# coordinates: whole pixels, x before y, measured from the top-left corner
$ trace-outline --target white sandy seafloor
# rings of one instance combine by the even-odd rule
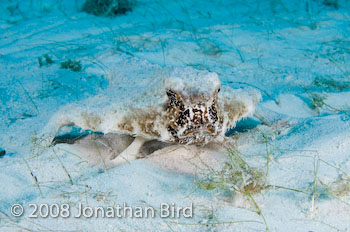
[[[346,1],[218,1],[165,1],[138,1],[133,11],[114,18],[98,17],[79,11],[83,1],[32,1],[2,0],[0,6],[0,146],[6,153],[0,160],[0,231],[266,231],[350,231],[350,13],[350,3]],[[227,196],[215,190],[198,189],[196,175],[190,172],[184,161],[190,152],[183,148],[174,154],[180,158],[166,156],[163,160],[141,159],[108,170],[89,164],[84,156],[77,154],[77,148],[70,145],[57,145],[54,150],[41,151],[36,143],[35,138],[59,107],[101,93],[112,84],[111,75],[132,79],[136,75],[150,71],[137,69],[138,64],[146,61],[164,67],[192,67],[217,72],[222,84],[235,88],[248,86],[259,90],[263,96],[258,108],[270,123],[254,125],[247,120],[228,139],[250,165],[265,170],[269,154],[268,184],[285,187],[266,190],[252,196],[261,213],[251,200],[239,195]],[[194,218],[73,218],[29,218],[31,204],[69,204],[74,209],[79,202],[87,206],[112,206],[119,205],[159,207],[160,203],[174,203],[178,206],[194,206]],[[79,60],[82,64],[82,72],[75,72],[60,68],[60,62],[69,59]],[[22,217],[11,217],[10,206],[16,203],[23,204],[25,211]],[[39,67],[37,58],[47,54],[54,64]],[[321,95],[324,103],[314,110],[311,99]],[[225,159],[225,152],[221,149],[211,153]],[[134,62],[136,72],[125,66],[125,61]]]

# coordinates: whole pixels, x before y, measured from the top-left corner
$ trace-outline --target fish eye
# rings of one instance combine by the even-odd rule
[[[217,91],[219,93],[221,89],[219,87]]]

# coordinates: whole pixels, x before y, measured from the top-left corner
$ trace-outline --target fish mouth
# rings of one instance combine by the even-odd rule
[[[203,134],[209,135],[213,135],[215,134],[215,130],[212,128],[202,128],[198,129],[188,129],[181,135],[186,137],[191,136],[192,136],[196,134],[205,135]]]

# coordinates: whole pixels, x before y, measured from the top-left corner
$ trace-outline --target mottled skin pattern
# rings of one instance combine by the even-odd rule
[[[219,134],[221,133],[223,119],[219,118],[217,107],[217,93],[221,90],[218,88],[213,97],[212,102],[205,102],[202,96],[196,96],[196,102],[191,104],[186,104],[180,93],[170,89],[167,90],[167,95],[169,99],[165,107],[166,112],[167,128],[168,131],[171,135],[171,141],[182,144],[205,144],[209,142]]]

